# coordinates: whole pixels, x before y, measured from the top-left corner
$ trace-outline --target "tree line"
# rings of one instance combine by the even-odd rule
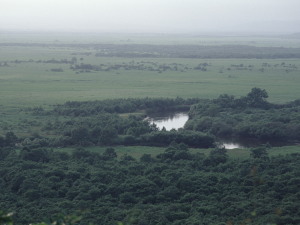
[[[292,143],[300,140],[300,119],[298,115],[300,110],[300,104],[299,100],[283,104],[274,104],[267,101],[268,95],[267,91],[259,88],[253,88],[247,95],[239,98],[225,94],[220,96],[216,99],[193,105],[189,113],[190,119],[186,124],[185,129],[199,131],[213,135],[220,138],[243,139],[248,139],[264,141],[280,141],[284,143]]]
[[[165,98],[119,99],[96,101],[85,101],[81,102],[75,101],[53,106],[47,110],[41,107],[27,109],[27,113],[32,113],[35,117],[38,128],[36,132],[30,136],[24,137],[18,137],[11,131],[0,137],[0,146],[6,146],[18,144],[22,146],[41,147],[93,146],[132,145],[161,146],[168,146],[171,142],[184,143],[191,147],[201,148],[214,147],[219,139],[235,139],[239,140],[246,139],[255,143],[280,142],[286,144],[292,144],[300,140],[300,120],[298,115],[300,108],[300,101],[296,100],[292,102],[283,104],[275,104],[267,101],[268,95],[267,91],[259,88],[253,88],[247,95],[238,98],[225,94],[221,95],[216,99],[185,99],[179,98],[171,99]],[[189,119],[183,129],[167,131],[158,129],[155,124],[151,124],[145,117],[150,113],[159,112],[172,112],[174,111],[189,111]]]
[[[79,147],[70,152],[60,152],[42,148],[31,149],[23,148],[19,153],[11,148],[9,153],[4,157],[0,158],[0,208],[8,212],[13,212],[12,218],[16,224],[22,225],[44,221],[53,221],[60,215],[80,214],[80,220],[70,224],[96,224],[115,225],[119,223],[137,225],[147,224],[151,225],[164,224],[176,225],[181,224],[258,224],[297,225],[300,221],[299,206],[299,166],[300,154],[295,154],[283,156],[269,157],[267,148],[263,147],[252,150],[251,159],[239,160],[229,158],[225,149],[214,149],[207,156],[201,153],[191,153],[185,144],[172,143],[164,152],[156,156],[145,154],[136,159],[129,155],[118,156],[113,148],[108,148],[102,153],[91,152]]]
[[[247,59],[251,58],[264,59],[300,58],[300,48],[270,47],[261,47],[245,45],[212,45],[208,46],[196,45],[161,45],[139,44],[59,44],[50,43],[46,44],[40,43],[0,43],[0,46],[19,47],[44,47],[42,48],[57,47],[70,48],[91,49],[96,52],[95,57],[115,57],[138,58],[200,58],[204,59],[213,58],[243,58]]]

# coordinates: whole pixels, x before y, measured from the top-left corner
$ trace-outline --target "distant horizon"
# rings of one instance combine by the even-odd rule
[[[104,34],[137,35],[158,35],[166,36],[170,35],[179,36],[253,36],[272,36],[281,35],[279,36],[286,35],[288,36],[293,35],[300,35],[300,31],[289,32],[279,31],[275,32],[269,31],[261,32],[263,31],[202,31],[176,32],[148,31],[150,32],[128,31],[104,31],[94,30],[96,31],[90,30],[54,30],[32,29],[0,29],[0,33],[15,34],[21,33],[22,34],[96,34],[94,35],[100,34]]]

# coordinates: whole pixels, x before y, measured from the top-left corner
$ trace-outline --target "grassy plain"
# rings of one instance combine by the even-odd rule
[[[300,48],[300,39],[285,35],[271,36],[237,36],[225,34],[213,34],[175,35],[159,34],[154,35],[130,34],[92,34],[36,33],[4,33],[0,34],[0,63],[7,62],[8,66],[0,66],[0,105],[7,107],[34,106],[61,103],[70,100],[89,100],[126,97],[189,97],[214,98],[221,94],[226,93],[238,96],[246,94],[253,87],[259,87],[267,90],[272,102],[284,102],[297,99],[300,95],[300,90],[297,86],[300,82],[300,60],[291,58],[285,59],[239,59],[235,58],[221,59],[166,58],[110,57],[94,57],[98,50],[88,44],[111,44],[122,45],[126,44],[173,45],[199,45],[203,46],[244,45],[263,47],[277,47]],[[111,65],[125,63],[133,63],[152,62],[161,65],[179,63],[191,69],[201,63],[208,63],[207,72],[190,69],[183,72],[177,71],[165,71],[159,74],[157,71],[127,70],[93,71],[89,73],[77,73],[70,69],[70,64],[40,63],[35,62],[39,60],[60,60],[65,59],[69,60],[74,57],[78,59],[78,64],[82,63],[96,65],[102,64]],[[295,65],[293,69],[281,66],[273,66],[283,62],[287,65]],[[264,72],[260,72],[263,63],[268,63],[271,67],[264,67]],[[244,64],[244,68],[230,68],[231,65],[239,65]],[[64,72],[52,72],[53,68],[61,68]],[[17,63],[12,63],[16,60],[27,62]],[[244,69],[252,64],[253,68]]]
[[[162,147],[135,146],[113,146],[119,158],[125,155],[129,155],[133,157],[138,160],[144,154],[149,154],[153,157],[155,157],[159,154],[163,153],[166,148]],[[295,153],[299,153],[299,146],[285,146],[281,147],[273,147],[267,151],[270,157],[274,156],[290,154]],[[227,150],[227,153],[230,158],[237,159],[246,159],[250,157],[251,150],[247,148],[239,148],[235,149],[231,149]],[[201,149],[189,148],[190,152],[194,154],[197,153],[201,153],[208,156],[212,149]],[[107,147],[88,147],[84,148],[92,152],[101,153],[105,151]],[[53,150],[60,152],[65,152],[70,153],[75,149],[73,148],[59,148]]]
[[[89,100],[128,97],[175,97],[179,96],[186,98],[192,97],[209,98],[215,98],[225,93],[237,96],[245,95],[253,86],[268,90],[271,102],[285,102],[297,99],[300,95],[300,90],[297,86],[300,82],[300,59],[190,59],[168,58],[148,58],[96,57],[92,54],[88,56],[76,56],[83,59],[79,63],[98,65],[103,64],[108,65],[133,63],[140,64],[147,61],[161,65],[181,64],[191,69],[183,71],[164,71],[160,73],[156,71],[128,70],[121,69],[106,71],[97,71],[78,73],[70,69],[70,64],[37,63],[38,60],[51,60],[72,59],[74,52],[84,52],[86,49],[78,49],[38,47],[13,47],[0,47],[0,62],[8,62],[8,66],[0,66],[0,105],[7,106],[35,106],[61,103],[71,100]],[[192,69],[200,63],[208,63],[207,72]],[[61,68],[64,72],[52,72],[53,68]],[[234,68],[230,66],[243,64],[244,68]],[[262,63],[268,63],[269,67],[262,67]],[[26,61],[19,63],[14,63],[15,60]],[[283,63],[288,66],[275,66]],[[294,68],[286,67],[293,64]]]

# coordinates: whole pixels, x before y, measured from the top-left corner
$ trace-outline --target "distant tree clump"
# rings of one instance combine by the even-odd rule
[[[285,143],[290,142],[295,142],[300,140],[300,120],[298,116],[296,116],[300,108],[297,100],[293,102],[284,104],[272,104],[267,101],[268,95],[266,90],[258,88],[252,88],[252,90],[245,96],[239,98],[226,94],[220,95],[219,98],[199,103],[192,106],[189,114],[190,120],[185,124],[185,129],[198,131],[213,135],[219,138],[240,139],[249,139],[258,142],[281,142]]]

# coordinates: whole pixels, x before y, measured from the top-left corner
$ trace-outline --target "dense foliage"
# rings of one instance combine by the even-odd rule
[[[299,204],[300,193],[299,188],[300,155],[296,154],[269,158],[265,148],[253,149],[252,158],[243,161],[233,160],[227,157],[226,150],[222,149],[216,149],[207,156],[200,153],[191,154],[184,144],[173,144],[162,153],[156,157],[146,154],[137,160],[126,154],[118,160],[114,149],[108,148],[103,154],[93,153],[83,149],[76,149],[70,154],[40,148],[34,149],[23,148],[18,155],[12,148],[9,154],[0,160],[0,208],[14,213],[13,218],[16,224],[27,224],[34,222],[46,221],[58,214],[68,215],[80,211],[82,218],[78,224],[86,224],[90,222],[95,224],[116,225],[118,220],[126,224],[147,224],[151,225],[164,224],[262,224],[295,225],[300,223]]]
[[[175,130],[168,131],[164,130],[159,131],[157,127],[145,119],[146,114],[158,112],[169,112],[181,110],[189,110],[190,106],[201,101],[200,99],[186,99],[178,98],[174,99],[160,98],[155,99],[147,98],[142,99],[119,99],[98,101],[76,102],[67,102],[62,105],[56,105],[52,110],[45,110],[40,107],[31,109],[32,113],[42,119],[56,118],[56,119],[47,121],[42,128],[43,132],[50,132],[56,136],[55,138],[42,137],[41,135],[23,140],[21,145],[30,147],[79,146],[103,145],[107,146],[114,145],[135,145],[158,146],[168,146],[171,142],[184,143],[191,147],[200,147],[205,148],[214,146],[214,138],[201,132],[195,131],[190,131],[182,129],[177,131]],[[62,118],[60,121],[57,118]]]
[[[265,89],[253,88],[247,95],[239,98],[225,94],[221,95],[216,99],[211,100],[197,99],[186,99],[178,98],[174,99],[160,98],[154,99],[150,98],[138,99],[121,99],[79,102],[75,101],[55,106],[51,109],[45,110],[41,107],[30,109],[30,112],[43,122],[40,133],[32,137],[22,140],[22,146],[46,147],[83,146],[100,145],[104,146],[123,145],[168,146],[171,142],[184,143],[190,147],[205,148],[215,146],[217,139],[234,139],[265,143],[270,142],[292,143],[300,141],[300,119],[299,115],[300,107],[299,100],[284,104],[272,104],[267,101],[268,95]],[[189,109],[189,120],[183,129],[167,131],[159,129],[144,118],[149,114],[155,112],[169,112]],[[42,133],[51,134],[51,137],[46,136]],[[0,146],[4,139],[0,137]],[[7,137],[10,141],[13,137]]]
[[[34,117],[36,122],[26,121],[32,125],[38,125],[41,130],[30,137],[23,138],[10,131],[0,137],[0,208],[14,213],[13,218],[16,224],[45,221],[55,215],[80,213],[80,220],[75,223],[82,224],[117,224],[118,220],[125,224],[156,224],[272,224],[283,225],[300,223],[299,206],[299,154],[283,156],[269,157],[267,152],[273,150],[263,146],[251,150],[251,158],[243,161],[229,158],[224,148],[212,150],[208,157],[200,153],[193,154],[189,152],[188,147],[206,148],[215,146],[215,138],[249,138],[267,141],[279,140],[286,141],[300,141],[299,100],[280,105],[267,102],[268,94],[265,90],[254,88],[246,96],[237,98],[225,94],[214,100],[186,99],[122,99],[82,102],[69,102],[46,109],[39,107],[24,110]],[[148,113],[182,110],[190,109],[189,114],[190,118],[184,129],[167,131],[161,130],[144,119]],[[113,145],[135,145],[166,146],[165,152],[154,157],[146,153],[138,160],[129,155],[117,156]],[[81,147],[94,145],[108,146],[103,154],[88,151]],[[49,148],[71,146],[75,148],[72,152],[55,151]],[[11,223],[10,217],[2,213],[4,219]]]
[[[299,115],[300,109],[300,104],[299,100],[290,103],[278,105],[267,102],[268,95],[266,91],[258,88],[253,88],[246,97],[237,98],[225,94],[214,100],[208,100],[204,103],[197,104],[192,107],[189,113],[190,119],[184,128],[188,129],[208,133],[216,136],[220,138],[247,139],[275,142],[273,141],[280,141],[284,143],[300,141],[300,119]]]
[[[216,99],[211,100],[199,99],[185,99],[179,98],[171,99],[165,98],[119,99],[96,101],[74,101],[59,105],[52,106],[46,110],[41,107],[26,109],[24,113],[29,113],[35,120],[23,120],[13,132],[9,131],[0,136],[0,147],[11,147],[16,145],[20,147],[56,147],[79,146],[108,146],[121,145],[130,146],[134,145],[155,146],[168,146],[171,142],[184,143],[190,147],[205,148],[216,146],[219,140],[236,140],[240,142],[247,141],[253,143],[289,144],[300,141],[300,100],[284,104],[273,104],[267,101],[268,93],[260,88],[253,88],[246,96],[238,98],[225,94],[221,95]],[[181,111],[189,111],[189,119],[184,128],[168,131],[164,129],[160,130],[146,118],[148,114]],[[17,130],[25,126],[34,127],[35,132],[29,136],[20,137],[19,133],[25,132]]]
[[[202,100],[196,98],[194,99],[184,99],[178,97],[174,99],[166,98],[149,98],[127,99],[111,99],[99,101],[92,101],[80,102],[76,101],[68,102],[62,105],[58,105],[54,108],[53,112],[60,115],[77,116],[87,116],[96,115],[102,113],[127,113],[136,112],[142,110],[149,112],[157,112],[185,110],[189,110],[190,105],[197,103]]]

